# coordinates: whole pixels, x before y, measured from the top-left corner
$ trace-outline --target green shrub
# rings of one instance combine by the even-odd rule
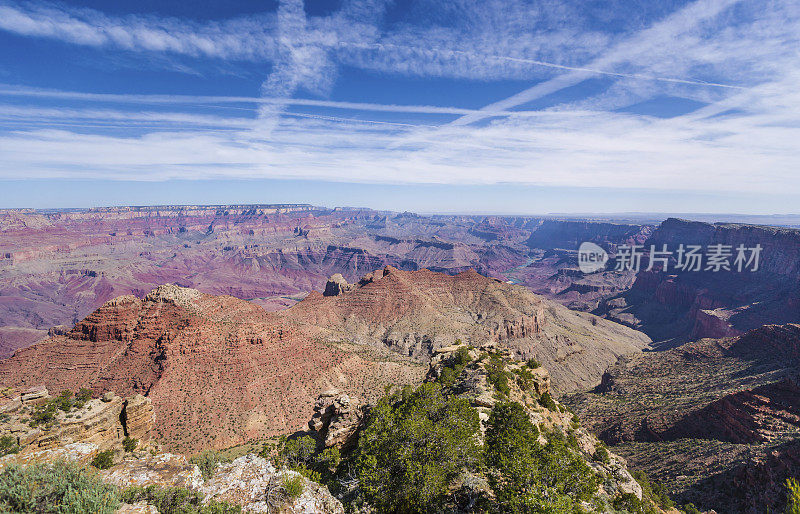
[[[293,439],[281,438],[278,443],[278,454],[277,465],[286,467],[293,468],[301,466],[306,466],[311,462],[316,450],[316,441],[310,436],[304,436]]]
[[[605,464],[610,464],[610,455],[607,449],[604,445],[600,444],[596,448],[592,458],[593,461],[598,462]]]
[[[54,402],[57,408],[65,412],[69,412],[73,407],[72,392],[68,390],[64,390],[55,398],[49,401]]]
[[[534,380],[534,376],[527,368],[523,368],[516,370],[517,378],[517,383],[521,390],[525,391],[529,391],[533,385]]]
[[[475,467],[479,461],[480,449],[477,440],[479,421],[477,412],[467,400],[445,396],[439,384],[427,383],[414,390],[407,390],[401,394],[382,398],[372,411],[365,427],[360,434],[355,461],[355,469],[364,497],[380,512],[434,512],[440,510],[453,479],[465,468]]]
[[[107,469],[113,466],[113,463],[115,451],[113,450],[105,450],[97,454],[91,462],[92,466],[98,469],[103,470]]]
[[[800,484],[796,478],[790,478],[785,481],[785,485],[787,492],[787,497],[786,514],[800,514]]]
[[[532,358],[528,360],[526,364],[529,368],[534,369],[538,368],[542,365],[534,358]]]
[[[43,425],[48,425],[54,422],[57,410],[57,404],[51,400],[45,403],[35,406],[31,414],[29,424],[32,427]]]
[[[642,488],[643,496],[648,498],[664,509],[669,509],[675,507],[674,501],[670,498],[666,489],[662,484],[650,480],[644,472],[637,470],[632,470],[631,474],[637,481]]]
[[[138,439],[132,438],[126,436],[122,442],[122,446],[125,452],[129,453],[134,452],[138,445]]]
[[[505,362],[502,357],[492,354],[486,365],[487,377],[487,381],[502,395],[507,397],[510,392],[510,388],[508,384],[509,374],[505,369]]]
[[[91,399],[93,395],[93,390],[86,388],[82,388],[75,394],[75,401],[74,406],[79,409],[84,407],[87,402]]]
[[[15,437],[7,435],[0,438],[0,457],[11,454],[19,453],[20,448]]]
[[[288,473],[284,475],[283,484],[287,495],[292,502],[304,493],[305,481],[302,475],[294,475],[290,476]]]
[[[645,497],[639,499],[634,493],[623,493],[612,500],[612,505],[616,511],[620,511],[635,514],[657,514],[656,509],[649,503],[645,501]]]
[[[437,381],[444,387],[451,387],[464,369],[472,360],[469,354],[469,350],[465,347],[461,347],[448,361],[443,368]]]
[[[0,473],[0,512],[35,513],[44,513],[83,514],[89,512],[99,514],[112,514],[119,506],[119,498],[116,488],[103,483],[97,476],[74,464],[63,462],[56,462],[52,464],[41,464],[24,467],[11,464]]]
[[[549,410],[558,412],[558,406],[552,398],[549,392],[544,392],[546,393],[542,394],[538,401],[540,405],[544,407]]]
[[[490,484],[495,494],[498,510],[504,512],[539,512],[566,513],[575,511],[579,502],[590,500],[598,486],[597,477],[580,457],[577,451],[568,445],[569,440],[557,432],[546,434],[547,444],[543,446],[537,442],[539,431],[531,421],[523,406],[515,402],[496,403],[487,422],[486,439],[486,463],[493,471],[490,475]]]
[[[164,487],[152,485],[145,487],[132,487],[122,491],[121,498],[125,503],[135,503],[143,501],[155,506],[160,514],[241,514],[241,506],[213,500],[203,503],[203,495],[199,492],[184,488],[176,487]]]
[[[204,450],[190,458],[189,462],[198,466],[204,479],[207,480],[213,476],[219,463],[226,463],[231,461],[231,459],[225,457],[220,453],[214,450]]]
[[[326,449],[316,457],[316,464],[321,467],[326,471],[331,473],[334,472],[341,462],[341,455],[340,450],[336,447],[331,447]]]

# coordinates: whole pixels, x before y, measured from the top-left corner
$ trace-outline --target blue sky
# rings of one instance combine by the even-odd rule
[[[0,0],[0,207],[90,206],[111,204],[275,202],[289,201],[425,211],[533,213],[650,211],[772,213],[798,212],[794,199],[800,192],[800,5],[795,0],[599,1],[445,1],[317,0],[171,2],[166,0],[45,2]]]

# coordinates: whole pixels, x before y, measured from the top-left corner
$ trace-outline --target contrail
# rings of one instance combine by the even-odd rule
[[[656,24],[640,32],[635,36],[618,45],[603,57],[594,61],[594,65],[583,68],[564,67],[571,72],[539,84],[506,99],[488,105],[482,109],[487,111],[498,110],[506,110],[542,97],[562,89],[576,84],[602,71],[603,66],[625,61],[629,56],[629,46],[643,47],[648,36],[653,33],[663,39],[667,37],[675,37],[680,33],[704,20],[712,18],[741,0],[699,0],[694,3],[669,16],[666,20]],[[740,90],[748,88],[715,83],[633,74],[609,74],[624,77],[642,78],[647,77],[653,80],[708,86],[723,87]],[[490,117],[491,113],[467,115],[450,123],[455,126],[466,125]],[[674,23],[677,19],[681,23]]]

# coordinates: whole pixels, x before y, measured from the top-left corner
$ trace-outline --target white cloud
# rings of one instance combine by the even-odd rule
[[[384,2],[349,2],[332,16],[307,18],[297,0],[286,0],[277,13],[210,24],[138,16],[112,17],[93,11],[0,2],[0,30],[85,45],[229,60],[248,60],[272,63],[260,97],[210,97],[163,95],[100,95],[4,86],[0,93],[18,105],[0,105],[0,178],[59,176],[144,179],[230,177],[319,178],[350,181],[420,183],[527,183],[560,186],[608,187],[776,193],[799,193],[800,94],[796,85],[800,79],[800,6],[793,1],[699,0],[658,18],[642,30],[600,31],[563,2],[437,2],[428,7],[442,10],[422,24],[403,20],[389,27],[380,21]],[[441,105],[400,105],[291,98],[299,89],[326,97],[343,65],[390,74],[489,80],[531,79],[533,87],[480,109]],[[661,96],[679,97],[709,104],[692,113],[666,120],[616,111]],[[538,111],[526,110],[526,104],[598,76],[608,83],[595,94]],[[44,108],[18,104],[43,98],[89,103],[98,107]],[[452,117],[463,117],[451,126],[435,126]],[[238,116],[228,115],[233,107],[247,109]]]

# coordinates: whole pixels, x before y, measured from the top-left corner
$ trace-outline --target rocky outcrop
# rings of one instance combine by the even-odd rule
[[[526,409],[532,422],[542,429],[569,434],[574,437],[581,456],[600,478],[601,486],[597,493],[603,498],[612,499],[621,492],[633,494],[642,499],[642,488],[628,471],[626,461],[617,455],[611,453],[607,462],[596,461],[594,457],[596,450],[601,444],[598,438],[578,424],[573,414],[560,403],[550,397],[550,379],[547,370],[539,366],[533,368],[525,363],[512,360],[508,350],[491,345],[480,348],[470,348],[458,345],[440,350],[431,363],[427,380],[437,380],[448,368],[453,368],[459,351],[466,351],[470,360],[453,379],[453,383],[446,386],[449,393],[468,400],[478,412],[481,428],[481,433],[485,433],[485,423],[489,418],[492,408],[497,402],[506,401],[518,402]],[[491,379],[490,375],[505,376],[506,391],[501,391]],[[545,445],[546,439],[541,437],[540,442]]]
[[[128,457],[109,469],[102,471],[100,474],[104,482],[123,488],[135,486],[144,487],[151,485],[166,487],[179,487],[198,490],[204,486],[204,480],[202,474],[197,466],[190,463],[185,455],[167,453],[151,454],[147,452],[137,452],[137,454]]]
[[[341,394],[334,389],[321,394],[316,401],[312,418],[309,422],[309,427],[320,445],[325,448],[336,446],[340,448],[345,447],[352,447],[355,441],[354,435],[364,419],[366,407],[358,399],[350,397],[346,394]]]
[[[211,500],[222,501],[241,506],[244,512],[255,512],[291,514],[345,514],[342,504],[332,496],[326,487],[311,481],[291,470],[278,470],[266,459],[250,454],[237,458],[229,463],[219,464],[212,477],[205,482],[197,466],[188,462],[184,455],[165,454],[149,455],[145,454],[129,458],[100,474],[105,482],[121,487],[139,486],[144,487],[151,485],[188,488],[202,494],[205,502]],[[302,493],[294,499],[287,497],[284,483],[288,477],[302,481]]]
[[[326,284],[324,289],[323,296],[336,296],[345,292],[352,288],[347,282],[342,275],[337,273],[331,276],[328,280]]]
[[[31,421],[33,414],[55,400],[44,387],[35,387],[15,396],[8,390],[0,409],[2,416],[0,423],[0,436],[12,436],[20,448],[19,452],[0,459],[2,466],[12,462],[23,463],[47,461],[59,455],[81,462],[87,461],[98,452],[106,450],[121,450],[124,437],[133,437],[143,445],[150,441],[154,427],[154,414],[150,400],[139,395],[128,399],[122,398],[112,393],[104,395],[102,399],[90,399],[83,406],[73,407],[66,411],[59,408],[50,420],[35,424]]]
[[[230,463],[220,465],[212,478],[199,489],[207,498],[242,505],[244,512],[279,512],[289,514],[344,514],[344,509],[340,501],[333,497],[326,487],[314,482],[291,470],[276,470],[266,459],[250,454],[236,459]],[[288,478],[302,480],[302,492],[296,499],[291,499],[286,496],[284,482]]]

